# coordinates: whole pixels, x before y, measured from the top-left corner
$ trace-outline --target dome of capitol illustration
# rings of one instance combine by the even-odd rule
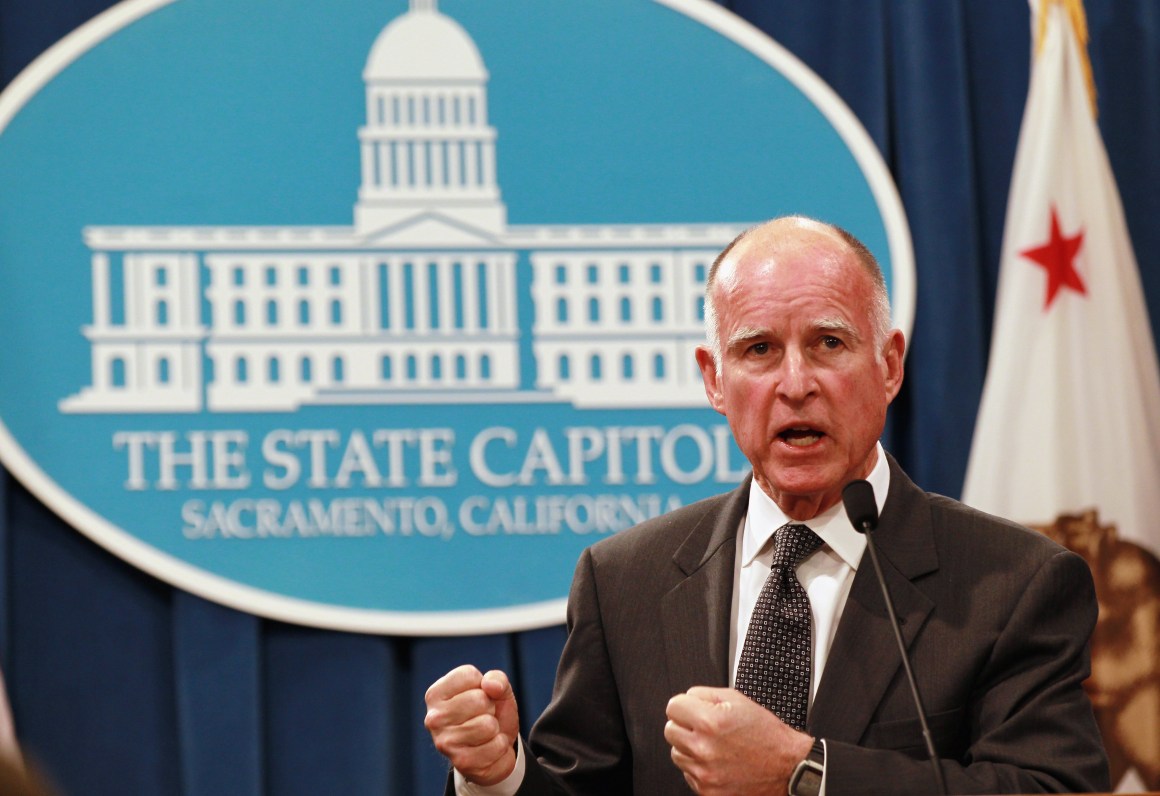
[[[458,23],[438,11],[433,0],[413,0],[410,10],[387,25],[379,35],[371,48],[364,73],[364,79],[377,81],[424,80],[481,81],[487,79],[488,74],[478,49],[469,35]]]

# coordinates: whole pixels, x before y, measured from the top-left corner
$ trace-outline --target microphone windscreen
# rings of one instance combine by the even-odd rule
[[[878,511],[872,486],[866,480],[855,480],[845,486],[842,493],[843,503],[848,517],[856,530],[863,533],[868,528],[872,530],[877,527],[878,519]]]

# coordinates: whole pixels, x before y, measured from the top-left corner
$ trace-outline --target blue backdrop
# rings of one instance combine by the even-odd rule
[[[262,620],[205,602],[139,573],[69,528],[7,475],[0,483],[0,651],[20,738],[29,752],[69,794],[424,794],[438,792],[445,770],[422,728],[423,692],[433,679],[461,661],[512,672],[527,724],[539,713],[549,694],[563,628],[487,637],[432,639],[389,638],[315,630]],[[958,496],[985,369],[1006,194],[1027,85],[1030,48],[1029,9],[1023,0],[816,0],[739,0],[722,3],[763,29],[819,73],[853,109],[879,147],[898,183],[914,237],[918,284],[917,312],[904,390],[892,411],[887,444],[922,487]],[[1153,0],[1087,0],[1093,67],[1099,91],[1100,124],[1122,195],[1154,326],[1160,305],[1160,179],[1160,6]],[[0,83],[6,83],[50,44],[112,3],[102,0],[0,0]]]

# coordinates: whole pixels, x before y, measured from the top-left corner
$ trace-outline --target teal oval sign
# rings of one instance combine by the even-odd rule
[[[833,220],[865,240],[887,268],[898,324],[908,331],[913,313],[913,263],[904,215],[887,173],[865,132],[826,86],[783,49],[713,3],[699,0],[304,1],[130,0],[101,15],[48,51],[0,96],[0,291],[5,297],[0,356],[0,454],[8,468],[74,527],[144,571],[210,599],[271,618],[340,629],[403,634],[459,634],[519,629],[560,622],[574,562],[582,547],[651,516],[732,487],[747,471],[723,420],[707,407],[692,353],[701,340],[702,286],[714,255],[743,228],[791,211]]]

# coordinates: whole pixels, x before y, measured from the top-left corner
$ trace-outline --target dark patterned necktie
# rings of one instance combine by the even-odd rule
[[[800,561],[821,546],[822,540],[805,525],[787,524],[775,532],[775,549],[769,576],[760,593],[752,615],[739,663],[736,680],[738,690],[773,712],[789,725],[799,730],[805,728],[811,672],[811,619],[809,598],[795,575],[795,567]]]

